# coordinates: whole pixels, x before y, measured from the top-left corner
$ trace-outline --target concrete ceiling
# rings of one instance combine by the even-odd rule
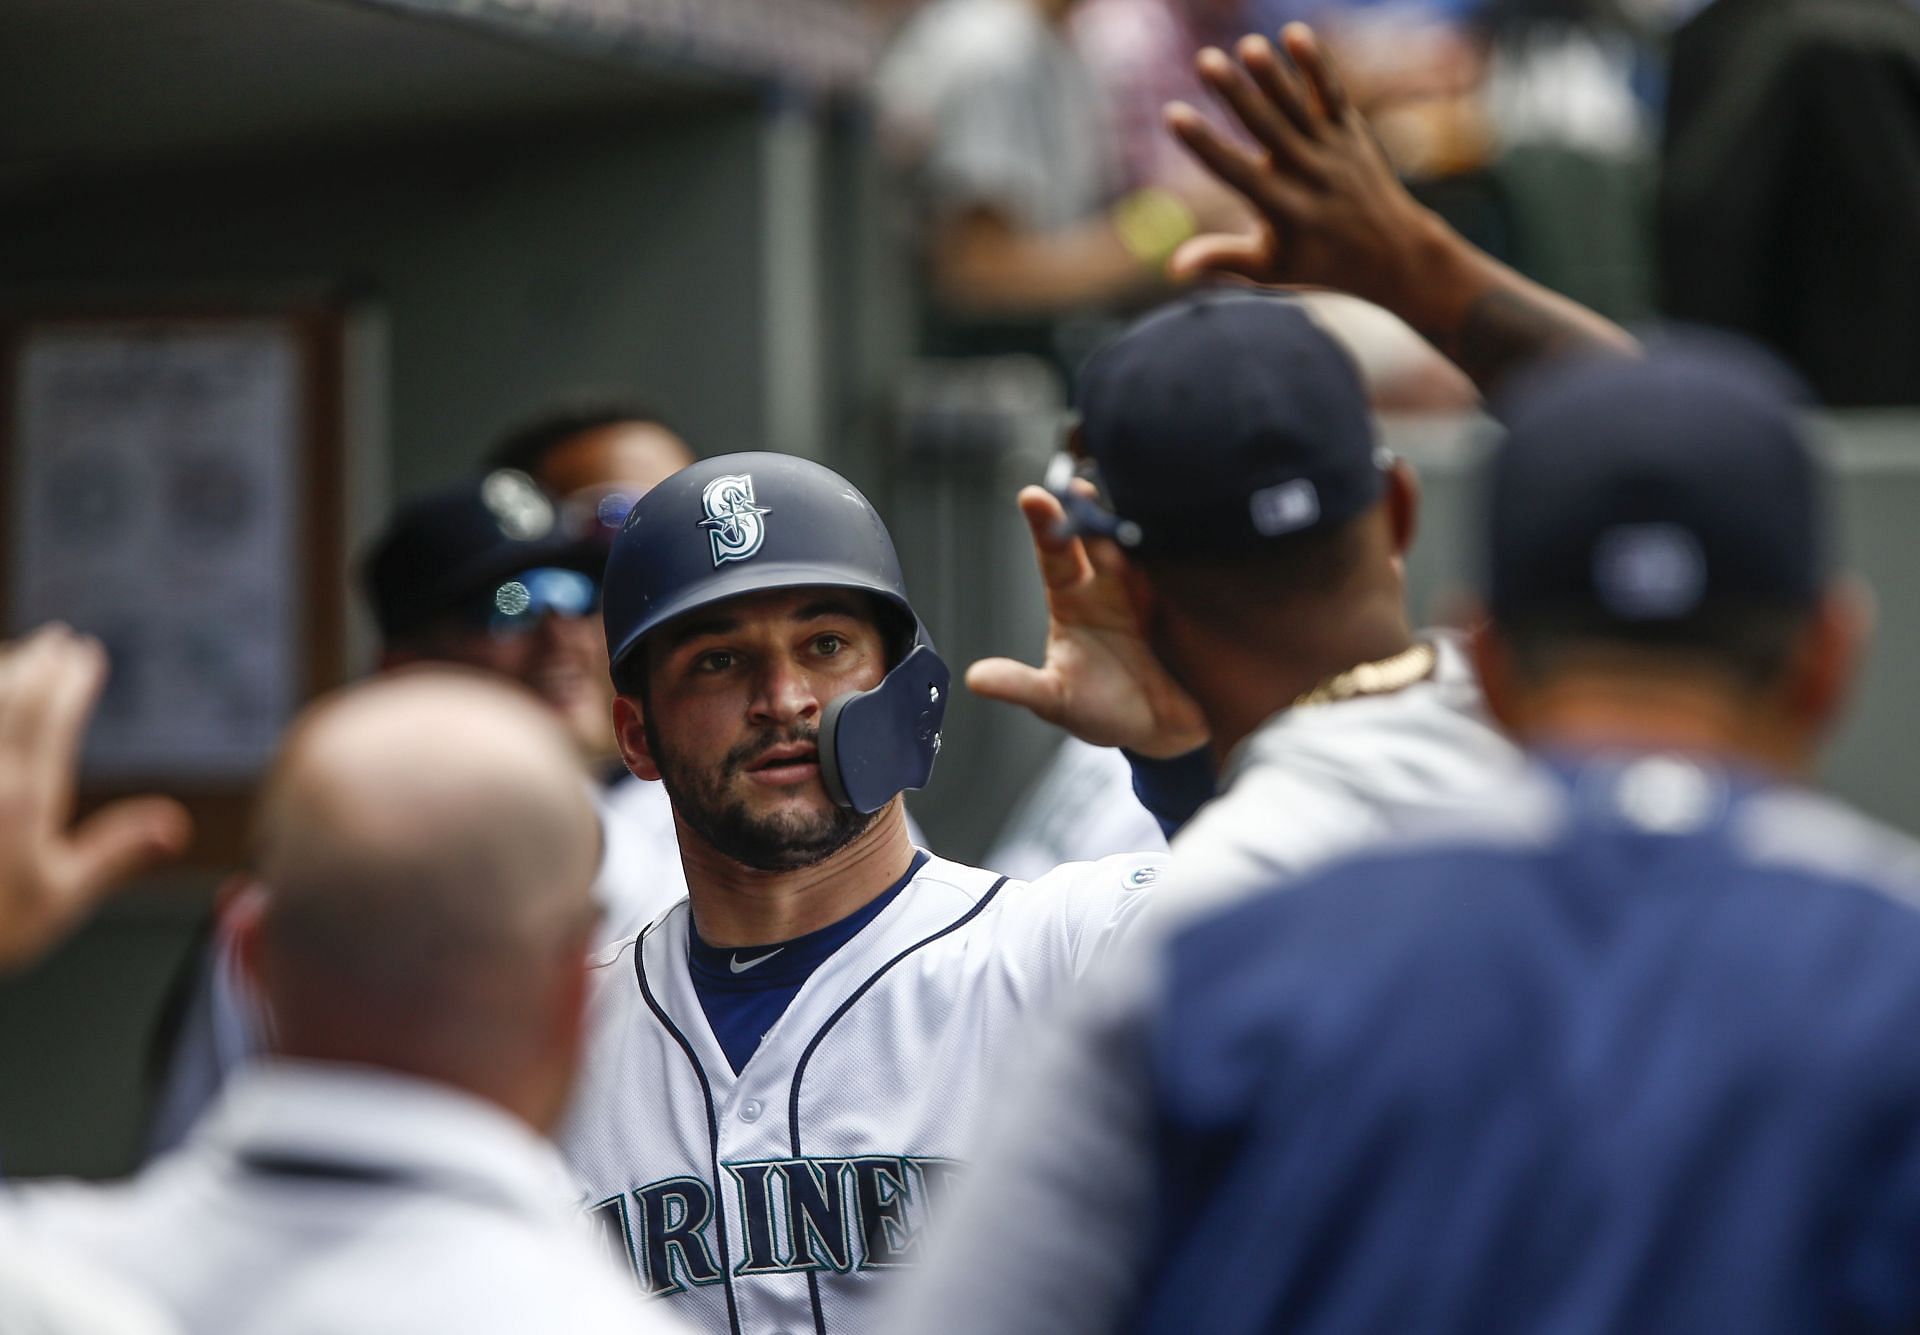
[[[529,39],[527,34],[405,0],[0,0],[0,188],[12,192],[136,164],[149,168],[175,161],[350,144],[499,124],[657,107],[665,114],[691,103],[750,95],[751,80],[632,47],[603,51]]]

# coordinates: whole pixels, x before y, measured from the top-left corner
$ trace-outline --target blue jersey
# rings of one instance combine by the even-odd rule
[[[1191,926],[1169,941],[1141,1052],[1156,1142],[1154,1267],[1139,1328],[1154,1331],[1909,1331],[1920,1318],[1920,921],[1908,845],[1805,794],[1772,789],[1668,757],[1560,768],[1552,798],[1489,841],[1359,861]]]
[[[1920,848],[1822,798],[1671,757],[1643,756],[1523,769],[1481,827],[1380,850],[1175,925],[1086,994],[1073,1022],[1047,1038],[978,1155],[976,1183],[897,1329],[1067,1335],[1101,1332],[1529,1332],[1776,1332],[1916,1330],[1920,1318]],[[1179,899],[1178,861],[1165,893]]]

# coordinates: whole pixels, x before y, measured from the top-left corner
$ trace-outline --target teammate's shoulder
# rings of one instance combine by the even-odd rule
[[[1759,791],[1745,802],[1735,817],[1732,833],[1736,849],[1754,865],[1797,873],[1809,878],[1853,883],[1914,910],[1920,910],[1920,842],[1826,795],[1795,786],[1784,785]]]
[[[1288,808],[1284,820],[1269,813],[1270,826],[1202,843],[1190,843],[1187,831],[1176,844],[1180,884],[1167,909],[1174,925],[1319,911],[1318,902],[1368,892],[1390,900],[1402,896],[1423,900],[1444,877],[1483,884],[1486,868],[1528,857],[1553,844],[1565,832],[1569,812],[1563,787],[1539,767],[1518,763],[1493,797],[1490,791],[1464,788],[1454,799],[1384,804],[1365,821],[1333,820],[1334,813],[1304,802]],[[1323,815],[1321,826],[1281,833],[1293,823],[1312,823]],[[1211,833],[1195,828],[1195,841]]]

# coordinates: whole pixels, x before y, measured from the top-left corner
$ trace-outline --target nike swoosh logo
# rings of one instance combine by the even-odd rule
[[[742,961],[736,956],[730,960],[729,967],[732,973],[737,974],[747,971],[780,953],[784,948],[777,948],[751,960]]]

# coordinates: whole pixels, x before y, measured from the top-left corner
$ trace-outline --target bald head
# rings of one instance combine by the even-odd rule
[[[255,865],[265,896],[257,932],[256,967],[283,1052],[386,1065],[456,1080],[477,1061],[499,1067],[553,1039],[547,1029],[565,1019],[548,1013],[575,985],[594,912],[591,889],[600,853],[597,820],[567,737],[534,698],[497,680],[442,667],[394,672],[327,698],[296,723],[263,794],[255,835]]]

